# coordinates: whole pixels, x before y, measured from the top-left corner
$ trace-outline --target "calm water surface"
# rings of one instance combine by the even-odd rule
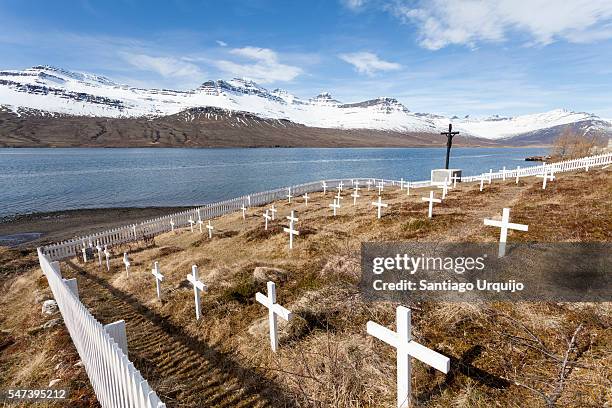
[[[152,149],[141,148],[112,149],[90,148],[52,149],[0,149],[0,217],[13,214],[87,208],[167,206],[194,206],[264,190],[321,179],[367,177],[404,179],[413,181],[429,179],[430,169],[443,167],[445,148],[413,148],[391,149],[382,148],[328,149],[275,148],[271,149]],[[463,169],[465,175],[479,174],[492,168],[534,165],[523,161],[526,156],[547,154],[547,149],[529,148],[498,149],[484,148],[454,148],[451,157],[451,167]]]

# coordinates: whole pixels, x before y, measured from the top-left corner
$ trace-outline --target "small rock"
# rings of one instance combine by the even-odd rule
[[[55,379],[51,381],[50,380],[48,387],[49,388],[53,387],[55,385],[61,381],[61,379]]]
[[[57,304],[55,300],[47,300],[43,302],[42,309],[42,313],[44,314],[51,315],[57,312],[58,308]]]
[[[286,280],[288,272],[284,270],[279,268],[269,267],[256,267],[253,272],[253,276],[256,281],[262,282],[271,281],[278,282],[282,282]]]
[[[53,319],[46,322],[40,327],[43,329],[49,329],[59,325],[62,321],[62,319],[58,318],[57,319]]]
[[[84,365],[82,361],[80,359],[78,362],[74,364],[74,367],[83,367]]]
[[[60,370],[58,369],[62,366],[62,362],[61,362],[57,364],[56,365],[54,369],[56,370],[54,371]]]

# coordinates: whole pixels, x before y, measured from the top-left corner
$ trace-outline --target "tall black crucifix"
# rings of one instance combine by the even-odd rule
[[[455,135],[459,134],[459,132],[457,131],[452,132],[452,124],[449,124],[448,132],[441,132],[441,135],[443,135],[447,136],[447,149],[446,156],[445,169],[449,169],[449,160],[450,152],[452,144],[452,140]]]

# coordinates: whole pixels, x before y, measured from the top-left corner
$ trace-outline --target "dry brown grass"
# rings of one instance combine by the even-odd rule
[[[495,242],[499,231],[482,226],[482,218],[499,216],[503,207],[512,207],[512,221],[530,224],[529,233],[510,233],[509,241],[610,241],[612,181],[609,171],[598,170],[588,173],[562,174],[542,192],[539,178],[494,183],[479,193],[477,185],[459,185],[442,204],[434,207],[434,219],[426,219],[427,205],[420,200],[429,190],[413,190],[410,197],[395,190],[383,192],[383,200],[390,204],[379,221],[371,204],[376,193],[364,191],[356,207],[346,193],[337,217],[331,217],[331,195],[312,194],[307,208],[301,203],[276,202],[279,213],[267,232],[263,231],[263,208],[251,208],[245,221],[239,212],[213,220],[215,237],[185,229],[156,237],[156,247],[131,247],[132,270],[128,279],[120,259],[124,248],[117,248],[110,274],[91,263],[64,265],[65,274],[77,276],[83,300],[103,322],[126,318],[131,358],[171,407],[179,400],[186,406],[239,405],[221,390],[231,389],[245,405],[352,407],[393,406],[395,399],[395,350],[364,333],[366,321],[373,320],[392,328],[395,324],[395,303],[368,303],[358,291],[360,242],[394,240]],[[443,407],[546,406],[547,397],[562,407],[600,407],[610,399],[612,357],[611,304],[531,303],[508,304],[423,303],[406,305],[412,307],[414,337],[423,344],[451,357],[453,370],[446,377],[415,361],[413,373],[413,396],[420,406]],[[280,352],[274,355],[269,350],[265,309],[253,300],[257,291],[265,292],[265,282],[252,276],[256,267],[273,267],[282,278],[277,282],[278,302],[294,312],[297,318],[288,323],[280,321]],[[185,280],[193,263],[199,266],[201,279],[211,290],[202,296],[203,318],[197,323],[194,318],[193,291]],[[281,230],[292,207],[300,211],[294,251],[287,250],[287,234]],[[163,302],[157,301],[150,270],[154,261],[159,261],[163,275]],[[560,362],[566,353],[569,362],[558,397]],[[573,347],[568,351],[568,342],[579,327]]]

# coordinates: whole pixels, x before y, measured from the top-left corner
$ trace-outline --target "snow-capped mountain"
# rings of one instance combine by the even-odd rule
[[[425,113],[414,113],[395,99],[384,97],[356,103],[344,103],[336,99],[328,92],[323,92],[315,97],[305,100],[280,89],[270,91],[249,80],[240,79],[208,81],[191,91],[179,91],[160,89],[144,89],[118,84],[106,77],[85,73],[73,72],[49,66],[36,66],[22,71],[0,71],[0,105],[20,115],[27,115],[34,111],[39,114],[118,118],[155,118],[173,115],[195,108],[209,107],[234,112],[247,112],[265,120],[276,119],[316,128],[351,129],[370,129],[379,131],[437,133],[446,129],[450,121],[463,134],[492,139],[505,138],[563,125],[582,123],[599,128],[612,129],[611,123],[589,113],[566,111],[561,109],[543,113],[513,117],[463,118],[451,118]]]

